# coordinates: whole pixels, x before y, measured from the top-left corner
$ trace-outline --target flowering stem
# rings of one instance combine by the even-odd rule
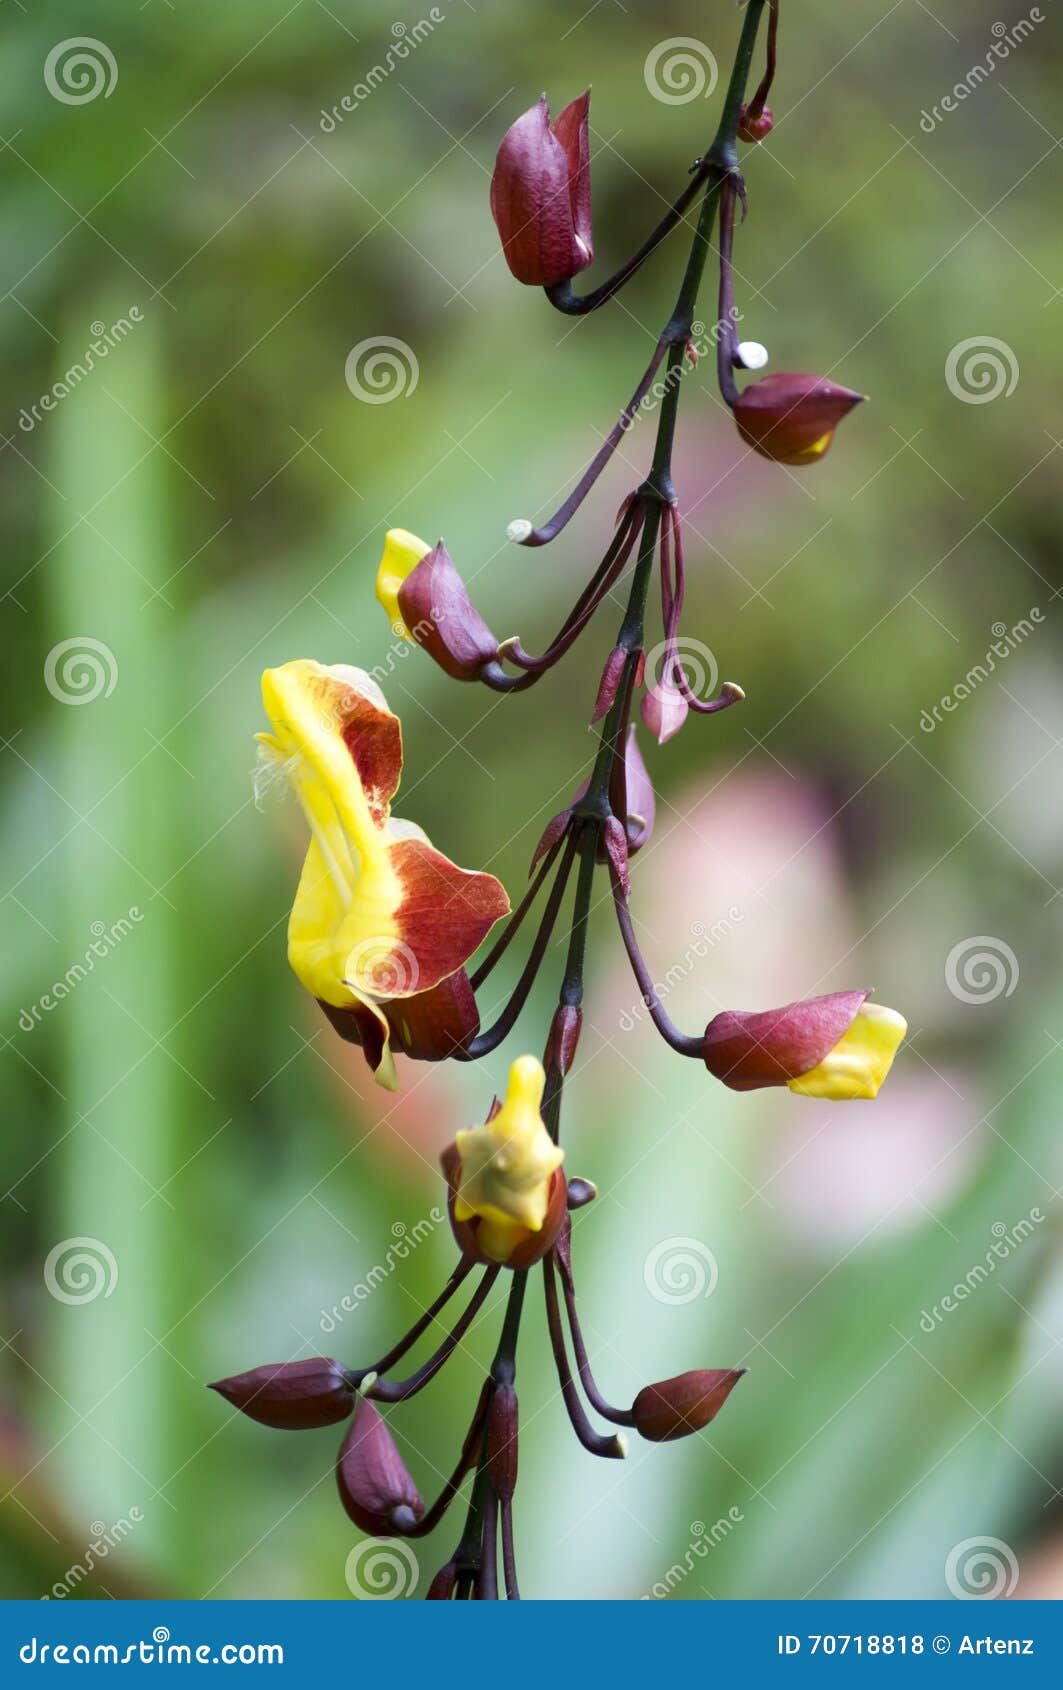
[[[365,1394],[377,1401],[392,1403],[408,1400],[426,1386],[457,1347],[489,1293],[500,1271],[499,1265],[487,1268],[475,1293],[452,1330],[437,1349],[419,1369],[405,1380],[390,1382],[384,1379],[377,1379],[365,1390]]]

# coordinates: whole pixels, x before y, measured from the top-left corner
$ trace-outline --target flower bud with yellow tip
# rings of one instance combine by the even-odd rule
[[[705,1031],[704,1058],[709,1071],[735,1091],[785,1085],[798,1094],[832,1101],[874,1098],[887,1077],[895,1055],[908,1029],[904,1018],[894,1010],[868,1002],[865,990],[829,994],[764,1012],[726,1011],[716,1016]]]
[[[450,1218],[457,1242],[468,1258],[522,1269],[539,1260],[553,1244],[565,1217],[567,1185],[561,1170],[564,1153],[551,1139],[540,1113],[545,1081],[543,1066],[529,1054],[512,1063],[505,1099],[485,1124],[460,1131],[442,1158],[450,1189]]]

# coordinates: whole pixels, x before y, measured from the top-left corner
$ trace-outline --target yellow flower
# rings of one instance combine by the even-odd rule
[[[865,1002],[842,1037],[829,1053],[810,1071],[788,1081],[789,1089],[798,1094],[826,1100],[874,1099],[888,1074],[896,1052],[907,1032],[906,1020],[893,1009]]]
[[[398,599],[399,590],[409,575],[431,548],[411,532],[396,527],[386,533],[384,549],[376,579],[376,596],[386,612],[393,631],[400,639],[413,640],[401,614]]]
[[[257,736],[265,758],[280,766],[292,782],[312,834],[289,922],[288,949],[291,966],[304,986],[330,1011],[348,1011],[357,1019],[358,1037],[378,1081],[392,1089],[396,1085],[385,1004],[426,994],[461,969],[495,921],[509,911],[505,891],[493,876],[461,869],[432,847],[420,827],[391,818],[390,807],[402,770],[401,726],[372,678],[358,669],[299,660],[265,672],[261,689],[273,732]]]
[[[546,1218],[552,1179],[565,1154],[551,1139],[540,1113],[545,1081],[543,1066],[529,1054],[512,1063],[504,1104],[487,1124],[459,1131],[455,1140],[462,1168],[454,1208],[454,1219],[459,1222],[481,1217],[475,1240],[485,1254],[498,1261],[507,1261],[516,1245],[529,1233],[539,1233]]]

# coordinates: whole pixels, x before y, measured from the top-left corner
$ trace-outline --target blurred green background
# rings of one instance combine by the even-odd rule
[[[556,109],[592,81],[597,280],[641,239],[714,129],[720,96],[659,100],[643,73],[659,42],[693,36],[729,67],[740,20],[731,1],[394,9],[339,0],[188,1],[6,7],[2,224],[4,418],[3,1021],[7,1127],[0,1140],[0,1583],[5,1596],[350,1597],[345,1565],[358,1540],[335,1499],[331,1432],[284,1438],[235,1417],[202,1382],[257,1363],[325,1351],[365,1365],[429,1300],[452,1262],[434,1160],[456,1127],[481,1115],[512,1054],[539,1047],[561,958],[555,952],[518,1035],[480,1072],[409,1068],[397,1102],[335,1041],[286,968],[283,933],[304,836],[297,811],[251,795],[261,668],[302,655],[378,670],[407,742],[400,804],[455,861],[495,871],[518,896],[535,838],[586,771],[588,709],[620,612],[612,605],[552,679],[516,700],[459,687],[395,644],[371,591],[383,533],[393,523],[447,542],[495,631],[542,645],[601,552],[615,505],[649,460],[645,424],[561,541],[529,555],[504,544],[506,521],[551,510],[634,386],[670,305],[686,244],[679,232],[609,310],[572,324],[507,275],[486,204],[492,155],[506,127],[545,87]],[[711,1597],[948,1595],[973,1540],[997,1539],[989,1580],[1034,1596],[1063,1588],[1063,1279],[1059,1226],[1063,1056],[1060,585],[1060,32],[1052,9],[938,122],[932,110],[1028,9],[785,1],[773,139],[744,157],[752,211],[736,242],[743,336],[767,343],[774,368],[826,372],[872,397],[843,427],[826,464],[792,476],[742,452],[705,360],[685,384],[677,468],[690,577],[684,627],[749,694],[745,705],[646,752],[659,794],[657,833],[634,866],[639,933],[681,1025],[834,987],[867,984],[908,1015],[913,1035],[875,1107],[726,1093],[647,1030],[607,912],[595,911],[586,1029],[564,1122],[569,1165],[602,1191],[575,1228],[580,1297],[601,1383],[615,1399],[692,1365],[750,1366],[723,1416],[700,1438],[598,1464],[574,1446],[551,1378],[537,1293],[522,1338],[520,1550],[526,1595]],[[494,1303],[454,1364],[392,1424],[425,1495],[450,1465],[499,1322]],[[117,75],[109,92],[73,103],[49,91],[45,61],[78,28],[106,44]],[[367,403],[344,380],[351,348],[386,335],[405,343],[404,393]],[[123,320],[110,349],[50,410],[38,403],[98,335]],[[648,1266],[679,1240],[691,1268],[662,1289]],[[457,1522],[420,1551],[419,1594],[451,1547]],[[963,342],[986,343],[1000,373],[979,389]],[[353,111],[321,121],[359,83]]]

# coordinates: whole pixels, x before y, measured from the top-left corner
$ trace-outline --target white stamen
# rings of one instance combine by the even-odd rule
[[[769,361],[769,355],[767,349],[760,343],[752,341],[743,341],[737,346],[736,353],[740,365],[748,370],[758,370],[764,367]]]

